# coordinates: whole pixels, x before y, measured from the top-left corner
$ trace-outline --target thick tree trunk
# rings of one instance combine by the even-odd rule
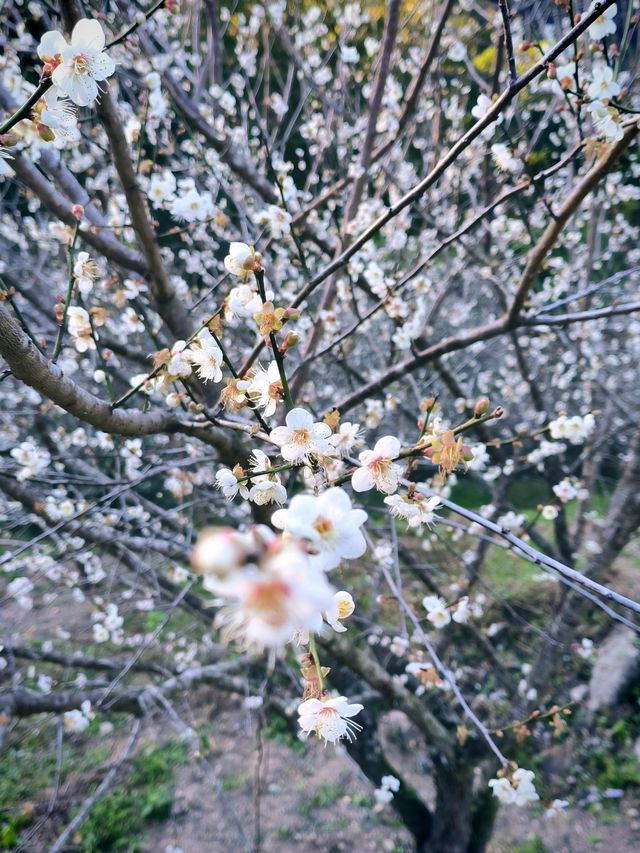
[[[420,849],[422,853],[483,853],[491,835],[497,810],[495,801],[488,789],[475,796],[473,791],[474,763],[463,766],[442,766],[436,769],[435,778],[437,789],[437,800],[433,818],[432,830],[424,846]]]

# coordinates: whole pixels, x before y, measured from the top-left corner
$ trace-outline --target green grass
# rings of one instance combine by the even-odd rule
[[[0,849],[12,849],[18,840],[21,830],[31,822],[31,804],[43,799],[43,792],[55,785],[56,763],[54,747],[55,737],[53,725],[44,725],[25,734],[18,728],[14,734],[15,740],[0,757]],[[60,771],[61,784],[79,774],[89,773],[106,762],[111,753],[110,747],[104,743],[88,748],[84,738],[65,740]]]
[[[540,575],[541,569],[534,564],[520,558],[510,551],[495,546],[490,548],[485,561],[482,572],[484,578],[496,596],[506,599],[518,599],[526,596],[537,583],[534,578]]]
[[[299,754],[303,753],[305,749],[305,744],[292,733],[289,723],[281,714],[274,713],[270,717],[267,724],[263,729],[263,735],[267,738],[279,744],[287,746],[295,752]]]
[[[165,745],[146,749],[133,759],[131,773],[122,783],[120,788],[108,794],[96,803],[81,830],[79,849],[85,853],[93,851],[125,851],[129,853],[137,853],[143,850],[144,833],[148,823],[168,817],[173,803],[171,783],[174,769],[186,761],[187,753],[185,745],[179,742],[172,742]]]
[[[146,748],[130,762],[131,772],[120,782],[120,786],[110,792],[95,805],[79,832],[78,850],[87,853],[97,851],[124,851],[131,853],[141,851],[145,829],[149,822],[168,817],[173,801],[171,783],[174,769],[186,761],[187,753],[185,745],[179,742],[171,742],[161,746]],[[39,728],[24,731],[19,727],[13,734],[14,741],[0,758],[0,849],[9,850],[16,848],[21,832],[34,821],[32,805],[48,801],[56,776],[55,729],[53,724],[44,724]],[[112,753],[112,744],[104,742],[93,745],[87,737],[97,720],[85,734],[73,737],[65,736],[60,773],[61,787],[69,781],[77,783],[77,800],[84,798],[104,774],[98,769],[109,763]],[[84,785],[78,783],[84,776],[89,777]]]
[[[548,853],[548,849],[540,837],[536,836],[526,839],[513,845],[511,849],[513,853]]]
[[[309,799],[302,804],[299,809],[300,814],[307,817],[319,809],[330,807],[339,799],[343,792],[343,786],[339,783],[326,783],[319,786]]]

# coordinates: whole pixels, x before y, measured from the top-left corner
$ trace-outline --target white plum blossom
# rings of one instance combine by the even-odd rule
[[[21,467],[16,476],[16,479],[21,482],[35,476],[47,467],[51,461],[51,457],[49,451],[43,448],[38,447],[32,440],[25,440],[15,447],[11,449],[10,454]]]
[[[483,471],[490,462],[490,457],[485,444],[480,443],[469,447],[469,451],[472,457],[467,463],[467,469],[474,471]]]
[[[600,100],[610,99],[620,94],[621,89],[620,84],[614,79],[614,70],[604,62],[598,62],[593,66],[592,73],[592,79],[587,88],[587,94],[589,98]]]
[[[509,511],[497,519],[497,524],[507,530],[513,531],[523,527],[526,523],[526,517],[513,511]]]
[[[257,253],[253,247],[241,242],[232,242],[229,247],[229,253],[224,260],[224,265],[228,272],[242,280],[246,280],[251,274],[261,269],[261,256]],[[262,303],[260,300],[260,307]]]
[[[554,799],[549,805],[545,807],[545,818],[552,818],[564,812],[569,805],[569,801],[562,799]]]
[[[75,142],[81,137],[77,124],[76,110],[72,107],[70,100],[62,96],[56,87],[52,87],[44,96],[37,111],[40,123],[54,131],[56,137],[68,142]]]
[[[223,353],[208,329],[201,330],[193,346],[188,355],[191,362],[195,367],[197,375],[205,382],[214,381],[216,384],[222,380]]]
[[[603,136],[607,141],[612,142],[618,141],[623,138],[624,133],[618,111],[600,101],[592,101],[587,107],[590,113],[595,128],[600,136]]]
[[[98,21],[83,18],[75,26],[72,32],[70,45],[58,31],[49,31],[43,35],[38,48],[38,54],[44,61],[55,65],[50,78],[61,96],[67,97],[80,106],[86,106],[96,99],[99,93],[98,83],[105,80],[115,72],[115,62],[105,51],[105,35]]]
[[[379,439],[372,450],[363,450],[359,455],[360,467],[352,474],[352,486],[355,492],[367,491],[374,488],[386,494],[391,494],[396,491],[401,470],[400,466],[396,465],[393,460],[397,458],[400,452],[401,445],[396,437],[389,435]]]
[[[314,422],[312,415],[302,408],[294,408],[287,413],[285,420],[285,426],[277,427],[271,431],[270,438],[280,449],[280,453],[285,460],[292,463],[309,462],[309,457],[331,455],[331,446],[328,440],[332,430],[326,423]]]
[[[345,696],[340,696],[322,701],[316,698],[308,699],[298,707],[299,724],[304,736],[314,732],[318,738],[324,739],[326,743],[336,743],[343,738],[349,741],[353,740],[356,732],[360,730],[361,726],[353,721],[353,717],[363,710],[364,706],[358,703],[350,704]]]
[[[558,499],[564,503],[574,499],[578,493],[576,488],[568,478],[564,478],[561,482],[553,486],[552,490]]]
[[[493,159],[499,169],[505,172],[516,174],[522,170],[523,166],[522,162],[515,156],[507,145],[503,143],[496,143],[491,145],[491,151]]]
[[[227,300],[227,306],[229,311],[236,316],[240,318],[249,318],[262,309],[262,300],[256,290],[247,284],[237,286],[230,291]]]
[[[273,238],[279,241],[284,236],[290,233],[291,215],[283,209],[275,205],[267,205],[269,206],[257,214],[256,219],[257,223],[268,227]]]
[[[214,212],[213,202],[210,195],[201,194],[193,187],[185,193],[174,198],[171,203],[170,210],[171,215],[178,219],[191,223],[197,221],[201,221],[212,217]]]
[[[385,497],[384,502],[390,509],[390,513],[394,516],[406,520],[409,526],[416,528],[425,524],[430,525],[438,519],[434,512],[441,505],[441,498],[437,496],[428,497],[414,493],[412,497],[395,494]]]
[[[469,604],[469,596],[464,596],[458,600],[458,601],[452,609],[452,617],[453,621],[459,624],[466,624],[473,613],[473,611]]]
[[[26,610],[31,610],[33,606],[33,600],[31,595],[34,588],[32,581],[28,578],[23,576],[18,576],[12,580],[7,584],[6,591],[7,595],[13,598],[20,607]]]
[[[591,38],[597,41],[602,39],[609,35],[614,35],[616,32],[616,27],[615,18],[617,14],[617,5],[613,4],[602,12],[589,27],[587,31]],[[585,14],[593,12],[597,3],[593,0]]]
[[[340,622],[352,615],[355,609],[355,604],[352,595],[346,591],[339,591],[334,595],[332,608],[324,613],[327,622],[333,630],[339,633],[345,632],[348,629]]]
[[[251,488],[249,494],[249,500],[258,505],[265,505],[271,503],[276,503],[281,505],[287,501],[287,493],[285,488],[278,479],[272,479],[260,478],[259,481],[254,483]]]
[[[477,101],[471,111],[472,116],[479,121],[485,118],[485,117],[493,106],[493,101],[486,94],[482,93],[479,96]],[[501,112],[493,121],[498,124],[502,123],[504,117]]]
[[[341,488],[335,487],[327,490],[318,496],[306,495],[296,495],[287,509],[278,510],[272,517],[272,523],[291,537],[304,541],[312,551],[311,562],[323,570],[330,570],[339,565],[341,559],[354,559],[363,555],[366,549],[366,542],[360,528],[367,521],[367,513],[363,510],[353,508],[348,494]]]
[[[75,709],[64,713],[63,718],[63,724],[65,731],[72,733],[81,733],[89,726],[90,722],[95,716],[91,709],[91,701],[85,700],[81,705],[80,709]]]
[[[391,775],[384,775],[381,780],[380,787],[374,790],[374,797],[377,803],[382,804],[388,804],[393,798],[394,794],[398,792],[400,788],[400,780]]]
[[[337,431],[330,436],[329,441],[337,453],[341,456],[347,456],[357,447],[361,446],[362,442],[360,438],[360,424],[348,422],[342,422]]]
[[[424,596],[422,603],[427,611],[427,619],[438,629],[443,628],[451,622],[451,613],[444,599],[438,596]]]
[[[262,411],[264,417],[270,417],[275,413],[278,403],[282,398],[282,384],[277,362],[271,361],[266,370],[259,366],[249,380],[243,381],[242,386],[253,405]]]
[[[220,489],[222,493],[227,500],[233,500],[238,494],[245,499],[249,497],[249,490],[244,482],[240,482],[231,469],[223,468],[216,473],[215,480],[216,487]]]
[[[148,197],[153,205],[157,206],[173,198],[176,190],[176,180],[173,174],[170,170],[166,170],[161,173],[157,173],[152,176],[149,185],[147,193]]]
[[[89,314],[85,309],[79,306],[70,306],[67,312],[68,332],[74,340],[74,344],[77,351],[83,353],[89,350],[95,350],[96,345],[92,335],[92,329]]]
[[[73,268],[73,274],[78,288],[83,297],[87,297],[92,290],[94,281],[98,273],[98,269],[96,263],[90,257],[88,252],[83,251],[78,253]]]
[[[322,629],[322,614],[332,606],[334,590],[327,581],[324,573],[313,568],[306,556],[293,542],[280,543],[274,542],[258,565],[249,563],[231,572],[216,585],[216,592],[225,602],[215,622],[222,628],[223,638],[227,641],[235,639],[247,648],[279,650],[295,633],[318,632]]]
[[[553,439],[567,439],[571,444],[578,445],[584,443],[588,436],[592,433],[595,428],[595,417],[590,413],[583,417],[579,416],[567,417],[566,415],[562,415],[549,423],[549,430],[550,434]]]
[[[190,377],[192,373],[192,355],[185,340],[179,340],[172,346],[169,361],[167,362],[166,369],[168,375],[175,378],[180,378],[184,379]]]
[[[494,795],[504,804],[512,804],[520,807],[539,800],[539,796],[536,791],[533,782],[535,775],[532,771],[519,768],[512,774],[511,778],[503,777],[491,779],[488,784],[492,790]]]

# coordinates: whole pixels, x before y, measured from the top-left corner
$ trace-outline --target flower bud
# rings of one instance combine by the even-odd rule
[[[72,216],[79,222],[84,216],[84,207],[79,204],[74,204],[71,209]]]
[[[279,348],[281,353],[283,354],[289,349],[297,345],[300,341],[300,337],[297,332],[292,331],[288,331],[285,336],[283,342]]]
[[[489,408],[489,399],[486,397],[479,397],[474,406],[473,417],[477,419],[481,417],[488,412]]]
[[[301,315],[301,313],[297,308],[288,307],[284,309],[283,317],[287,320],[291,321],[295,321],[299,319]]]
[[[53,130],[47,126],[39,123],[36,127],[38,135],[43,141],[48,142],[52,142],[56,139]]]

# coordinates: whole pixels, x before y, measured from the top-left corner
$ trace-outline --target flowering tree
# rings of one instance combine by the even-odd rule
[[[378,804],[392,804],[423,851],[482,851],[500,802],[519,807],[540,800],[552,814],[568,803],[519,761],[523,739],[538,744],[566,728],[581,660],[592,653],[592,640],[576,632],[590,618],[596,640],[612,621],[632,627],[640,606],[610,571],[640,524],[640,441],[635,368],[640,352],[638,309],[637,19],[632,5],[603,0],[581,10],[564,0],[512,12],[506,2],[469,2],[276,4],[161,1],[141,12],[134,3],[101,4],[18,2],[7,13],[0,78],[3,195],[0,323],[4,596],[1,711],[7,727],[35,714],[59,714],[72,737],[97,714],[135,717],[123,763],[134,749],[141,730],[171,710],[171,698],[205,682],[249,698],[249,706],[284,715],[300,733],[345,746],[374,785]],[[386,756],[378,724],[392,707],[410,719],[428,752],[436,802],[425,802]],[[503,602],[492,584],[491,566],[506,557],[511,574],[536,572],[528,609]],[[107,775],[51,849],[62,848],[113,779]],[[54,604],[67,606],[75,622],[38,630],[38,617]],[[182,639],[166,627],[182,611],[190,626]],[[519,487],[536,494],[522,509],[513,495]],[[161,615],[153,631],[140,628],[149,611]]]

